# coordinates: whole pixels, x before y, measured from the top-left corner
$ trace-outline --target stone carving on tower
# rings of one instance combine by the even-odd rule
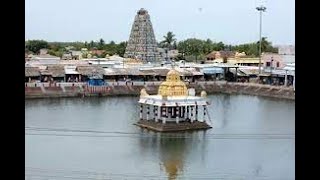
[[[151,22],[150,17],[147,10],[141,8],[137,13],[134,20],[131,31],[129,41],[128,41],[124,56],[126,58],[133,58],[140,59],[147,62],[153,62],[159,60],[160,56],[157,50],[157,44]]]

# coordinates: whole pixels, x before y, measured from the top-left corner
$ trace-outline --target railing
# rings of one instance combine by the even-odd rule
[[[264,84],[252,83],[246,83],[248,82],[243,83],[237,82],[217,81],[197,81],[195,82],[189,82],[191,83],[186,82],[186,84],[195,85],[227,85],[225,84],[232,85],[244,86],[257,87],[269,87],[287,89],[293,89],[293,86],[277,86]],[[35,83],[25,83],[25,87],[62,87],[85,86],[88,84],[85,82],[65,82],[49,83],[37,82]],[[157,85],[155,86],[161,85],[162,81],[130,81],[124,82],[126,81],[119,81],[117,82],[106,82],[106,86],[150,86]]]
[[[25,87],[57,87],[61,86],[66,87],[79,86],[83,86],[87,84],[88,83],[82,82],[73,82],[75,83],[65,82],[50,83],[44,82],[38,82],[34,83],[25,83]]]

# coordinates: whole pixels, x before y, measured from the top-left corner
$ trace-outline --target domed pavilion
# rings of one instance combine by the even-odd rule
[[[166,80],[160,84],[157,95],[149,95],[144,88],[141,90],[139,102],[140,106],[140,120],[136,124],[138,126],[153,130],[160,131],[181,131],[186,130],[207,129],[212,127],[206,122],[210,120],[207,113],[207,105],[210,105],[207,101],[206,94],[205,90],[201,92],[201,96],[195,96],[195,89],[188,89],[186,85],[180,78],[180,73],[174,69],[172,69],[167,73]],[[200,117],[199,118],[199,114],[200,110],[204,116]]]

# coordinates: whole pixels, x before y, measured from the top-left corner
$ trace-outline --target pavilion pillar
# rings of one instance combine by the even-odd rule
[[[140,104],[140,120],[142,120],[143,114],[143,104]]]
[[[196,105],[195,108],[195,121],[198,121],[198,105]]]
[[[206,116],[206,105],[203,105],[203,121],[206,122],[206,118],[205,120]]]
[[[191,107],[191,113],[190,118],[192,123],[194,121],[193,116],[193,108],[194,110],[193,106],[189,106]]]
[[[285,80],[284,85],[286,88],[287,84],[287,74],[288,70],[286,70],[285,73]]]
[[[157,106],[157,118],[156,116],[155,120],[157,123],[160,118],[161,120],[161,106]]]
[[[175,107],[176,113],[175,111],[176,115],[176,122],[178,125],[179,121],[179,116],[180,118],[179,113],[180,112],[179,107]]]
[[[237,76],[238,68],[236,68],[235,77],[235,82],[237,82]]]
[[[180,108],[179,112],[180,110],[179,114],[179,117],[182,118],[184,118],[184,107],[178,107]]]
[[[186,117],[188,120],[189,118],[189,106],[186,106],[186,114],[187,112]]]
[[[147,109],[146,120],[149,120],[150,110],[150,105],[147,105]]]
[[[154,106],[153,107],[153,120],[156,121],[157,115],[157,109],[156,108],[158,107]]]
[[[295,74],[294,72],[293,79],[293,88],[295,92]]]
[[[168,107],[164,107],[163,109],[163,113],[164,115],[162,117],[162,123],[165,124],[166,123],[166,119],[168,114],[167,111],[168,113]]]

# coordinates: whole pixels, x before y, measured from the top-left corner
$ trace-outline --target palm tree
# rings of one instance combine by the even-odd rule
[[[99,41],[98,46],[99,50],[102,50],[105,44],[105,41],[101,38]]]
[[[267,41],[267,37],[262,37],[261,42],[261,52],[265,52],[268,48],[269,47],[271,46],[270,42]],[[260,41],[257,42],[258,46],[260,45]]]
[[[172,33],[174,32],[169,31],[166,36],[163,36],[164,40],[160,43],[164,44],[164,47],[171,49],[172,49],[172,43],[176,41],[177,40],[173,37],[176,36]]]

